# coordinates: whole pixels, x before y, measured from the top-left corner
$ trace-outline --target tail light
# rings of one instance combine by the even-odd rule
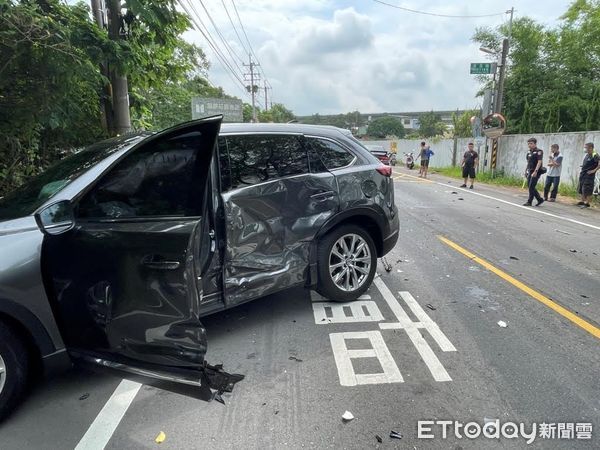
[[[381,165],[375,169],[382,175],[387,177],[391,177],[392,173],[392,167],[390,166],[385,165]]]

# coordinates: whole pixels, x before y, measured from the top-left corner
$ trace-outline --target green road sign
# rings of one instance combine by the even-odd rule
[[[493,64],[491,63],[471,63],[470,66],[470,74],[492,74],[493,72]]]

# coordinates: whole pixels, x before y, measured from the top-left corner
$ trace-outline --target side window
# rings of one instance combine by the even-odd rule
[[[300,140],[297,136],[283,135],[262,135],[253,134],[249,135],[226,136],[219,144],[219,157],[222,187],[223,191],[249,186],[287,176],[308,173],[308,158]]]
[[[321,158],[322,161],[329,170],[346,166],[351,163],[354,158],[354,156],[338,144],[329,140],[316,138],[308,138],[309,143]]]
[[[100,181],[84,198],[79,204],[78,215],[83,218],[133,218],[151,216],[201,216],[202,193],[205,180],[200,180],[195,176],[198,171],[197,162],[197,155],[201,133],[193,132],[172,138],[153,142],[129,155],[103,177]]]

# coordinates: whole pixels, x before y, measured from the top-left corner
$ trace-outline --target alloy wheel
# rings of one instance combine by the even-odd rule
[[[329,273],[334,284],[340,289],[347,292],[351,292],[360,288],[368,278],[371,268],[371,252],[368,244],[359,234],[346,234],[338,239],[332,247],[329,257]]]
[[[0,356],[0,393],[2,392],[6,381],[6,365],[1,355]]]

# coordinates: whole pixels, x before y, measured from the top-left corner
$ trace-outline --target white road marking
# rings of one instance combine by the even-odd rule
[[[104,449],[142,385],[142,384],[128,380],[122,380],[114,392],[90,426],[85,434],[75,448],[75,450],[100,450]]]
[[[373,282],[382,295],[392,311],[398,319],[398,323],[382,323],[378,325],[382,330],[393,329],[404,329],[430,371],[434,379],[439,382],[452,380],[450,376],[445,369],[427,342],[422,336],[419,330],[421,328],[427,330],[438,344],[443,351],[456,351],[456,349],[442,332],[437,324],[430,319],[413,297],[409,294],[402,297],[420,321],[416,323],[412,321],[393,294],[380,278],[376,277]]]
[[[357,301],[346,303],[322,302],[312,302],[315,324],[342,323],[369,322],[376,322],[384,320],[384,319],[377,305],[374,301]]]
[[[445,352],[456,351],[456,349],[439,327],[425,312],[410,293],[405,291],[399,292],[400,295],[418,319],[427,326],[424,327],[431,335],[439,345],[441,350]]]
[[[457,187],[455,189],[463,191],[466,193],[475,195],[510,205],[515,207],[524,209],[528,211],[537,213],[563,220],[580,225],[588,227],[593,229],[600,230],[600,226],[596,226],[567,217],[562,216],[554,214],[538,209],[539,208],[525,206],[501,199],[484,194],[468,189]],[[443,186],[447,187],[449,185],[446,183],[442,183],[433,181],[433,183]]]
[[[361,332],[332,333],[329,335],[339,376],[341,386],[351,386],[373,384],[380,384],[399,383],[404,381],[400,372],[379,331],[365,331]],[[379,373],[363,374],[356,374],[352,364],[352,359],[358,359],[360,358],[377,358],[381,365],[383,372]],[[346,345],[346,340],[353,339],[369,339],[372,349],[349,350]]]
[[[313,302],[330,302],[330,299],[324,297],[315,291],[311,290],[310,293],[312,303]],[[367,294],[363,294],[357,299],[360,300],[371,300],[371,296]]]

